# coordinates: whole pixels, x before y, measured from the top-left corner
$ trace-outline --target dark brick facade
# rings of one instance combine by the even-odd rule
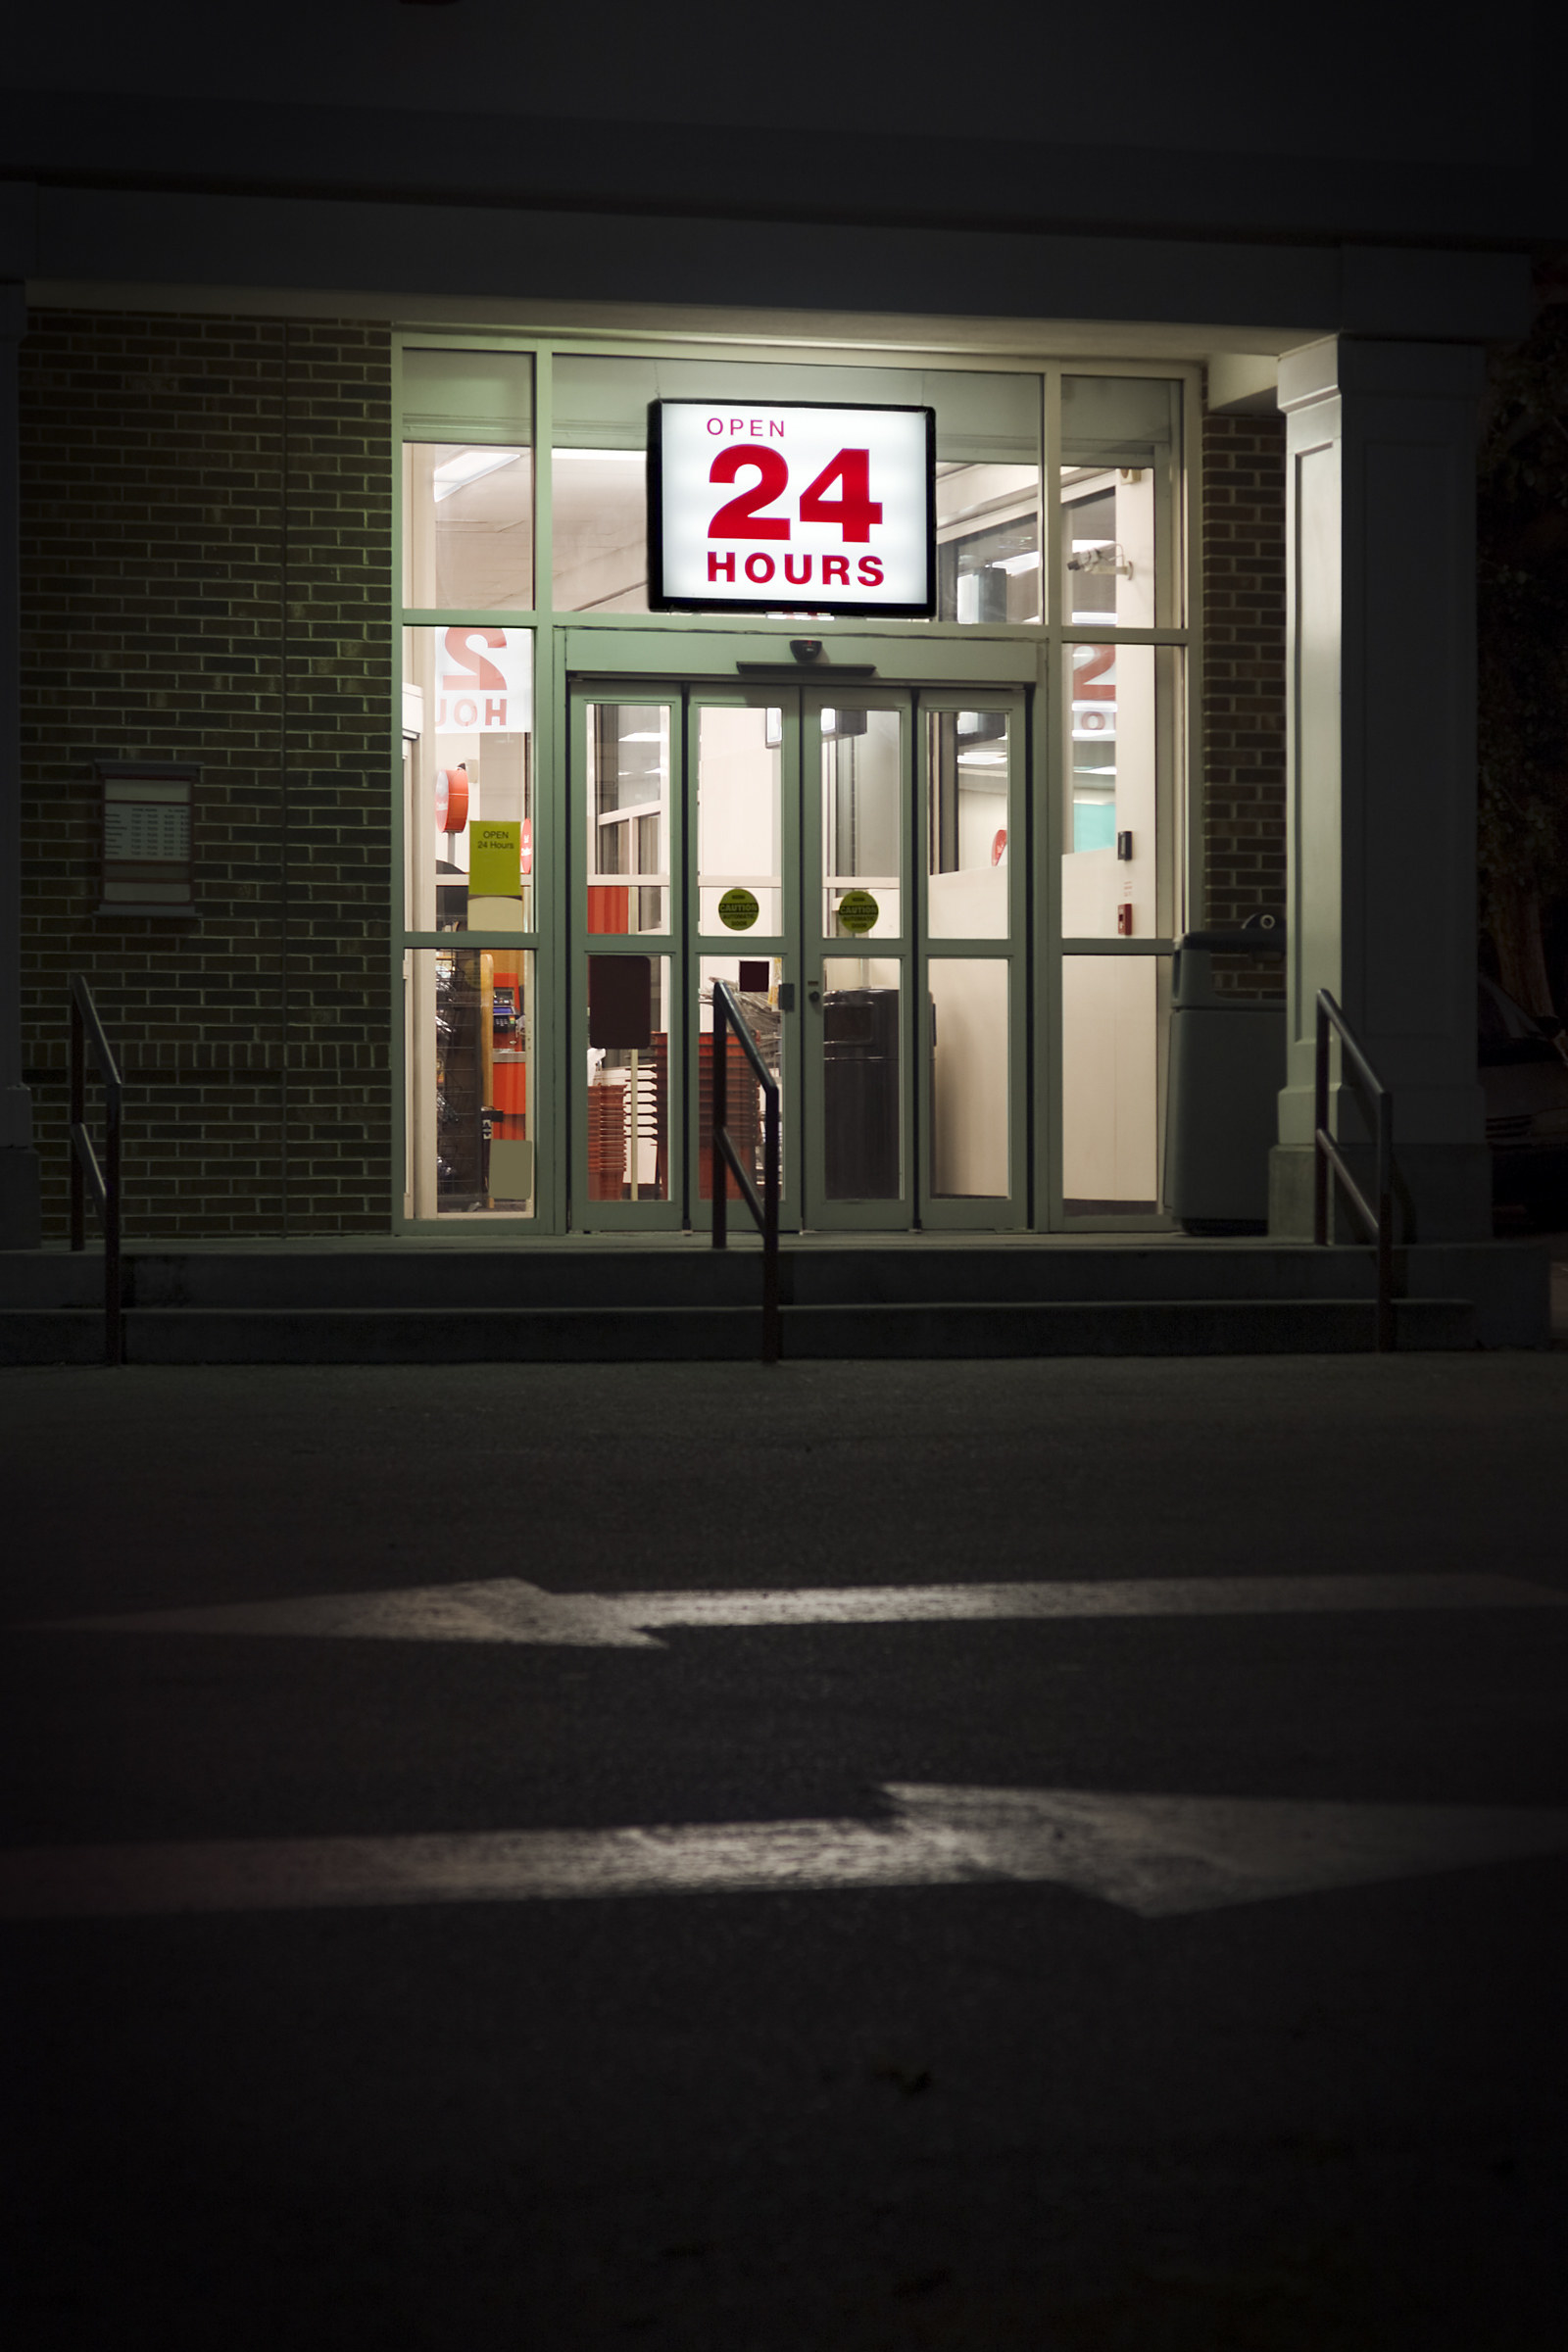
[[[1202,735],[1207,921],[1217,926],[1237,922],[1258,908],[1283,913],[1286,902],[1285,419],[1275,416],[1211,416],[1204,419],[1202,487],[1204,635]],[[1250,986],[1241,967],[1228,976],[1233,985]]]
[[[24,1046],[44,1171],[46,1233],[65,1229],[67,975],[87,973],[128,1080],[127,1228],[137,1238],[384,1231],[391,1220],[391,1087],[388,1016],[390,591],[389,331],[373,324],[38,310],[23,347],[23,447]],[[199,761],[193,843],[197,913],[180,921],[99,914],[100,813],[93,760]]]

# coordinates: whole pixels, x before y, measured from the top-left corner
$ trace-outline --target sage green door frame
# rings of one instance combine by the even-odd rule
[[[996,645],[981,649],[974,682],[949,683],[964,650],[945,644],[917,665],[907,641],[875,649],[906,674],[890,682],[807,680],[778,663],[764,683],[736,677],[740,657],[778,650],[776,637],[717,647],[716,675],[675,669],[667,635],[659,643],[662,674],[654,674],[647,634],[595,631],[594,653],[626,650],[630,662],[567,679],[565,726],[570,856],[564,1086],[569,1140],[571,1223],[578,1232],[666,1232],[710,1224],[699,1178],[699,976],[702,959],[752,952],[781,960],[786,988],[781,1013],[784,1132],[782,1226],[786,1230],[1017,1229],[1028,1225],[1031,1121],[1030,946],[1031,683],[996,681]],[[666,1191],[663,1200],[597,1201],[588,1197],[588,954],[668,956]],[[777,709],[782,718],[781,922],[777,931],[708,934],[700,928],[695,813],[701,714],[705,708]],[[669,890],[664,930],[657,935],[591,935],[587,929],[588,830],[585,788],[588,711],[597,704],[665,708],[669,726]],[[898,962],[900,982],[900,1193],[891,1200],[828,1200],[825,1186],[822,980],[824,963],[867,953]],[[996,958],[1006,965],[1007,1195],[944,1199],[932,1190],[932,1022],[929,966],[944,957]],[[927,818],[932,716],[961,709],[1000,712],[1007,726],[1007,937],[928,938]],[[900,720],[900,915],[898,929],[865,944],[831,929],[824,882],[821,720],[823,710],[894,710]],[[906,676],[916,665],[948,673],[943,684],[926,686]]]

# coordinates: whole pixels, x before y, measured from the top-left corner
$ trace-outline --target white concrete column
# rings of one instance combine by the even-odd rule
[[[21,772],[20,466],[19,353],[27,320],[23,287],[0,284],[0,1249],[37,1248],[40,1240],[38,1160],[33,1148],[30,1093],[23,1082],[21,1004]]]
[[[1485,361],[1476,346],[1327,340],[1288,355],[1280,363],[1279,403],[1288,419],[1289,873],[1288,1066],[1271,1175],[1271,1231],[1287,1237],[1311,1234],[1314,1012],[1317,989],[1333,991],[1395,1101],[1395,1150],[1403,1202],[1402,1239],[1426,1242],[1490,1236],[1490,1170],[1476,1069],[1475,506],[1476,416]],[[1349,1088],[1336,1089],[1336,1133],[1351,1143],[1364,1134]]]

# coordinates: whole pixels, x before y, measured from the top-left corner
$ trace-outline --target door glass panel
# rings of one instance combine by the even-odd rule
[[[587,927],[590,934],[622,936],[665,932],[669,927],[669,783],[670,712],[663,705],[590,704],[586,710]]]
[[[697,1197],[706,1201],[711,1199],[712,1071],[712,991],[714,979],[728,982],[739,998],[749,1029],[766,1066],[776,1081],[782,1081],[782,1019],[778,994],[785,967],[780,957],[706,956],[700,960],[699,1032],[699,1159]],[[760,1196],[763,1180],[763,1095],[740,1042],[730,1034],[726,1069],[726,1125],[736,1149]],[[728,1200],[742,1198],[732,1173],[727,1174]],[[782,1126],[783,1100],[781,1092],[781,1197],[783,1192]]]
[[[493,611],[528,610],[533,604],[533,511],[531,451],[515,445],[436,441],[404,445],[404,605],[411,608]]]
[[[945,1198],[1005,1197],[1008,1193],[1008,969],[1007,959],[932,957],[927,968],[931,1031],[931,1194]]]
[[[1181,383],[1157,379],[1066,376],[1062,381],[1062,612],[1069,623],[1128,627],[1176,625],[1180,618],[1176,566]]]
[[[1063,706],[1069,801],[1063,828],[1062,931],[1064,938],[1153,937],[1168,929],[1169,881],[1162,864],[1159,818],[1164,787],[1171,765],[1178,653],[1171,649],[1109,643],[1065,648]]]
[[[928,935],[934,939],[1004,939],[1008,936],[1009,777],[1008,713],[977,710],[928,713],[927,769]]]
[[[1153,1212],[1159,1193],[1159,1112],[1162,1008],[1168,1000],[1168,957],[1107,955],[1062,958],[1062,1203],[1066,1215]]]
[[[700,930],[710,936],[752,931],[762,937],[778,934],[782,926],[781,811],[783,710],[704,707],[698,712],[697,831]]]
[[[499,626],[404,629],[403,705],[408,844],[407,923],[414,930],[525,931],[533,928],[532,632]]]
[[[409,1159],[407,1181],[409,1213],[416,1217],[534,1214],[536,1128],[534,956],[524,949],[484,951],[455,947],[409,950],[405,964],[412,1048],[408,1114]]]
[[[902,929],[902,883],[903,807],[900,712],[890,710],[825,710],[820,713],[823,866],[823,929],[825,937],[897,937]]]
[[[618,954],[587,956],[588,1024],[586,1154],[587,1196],[591,1201],[662,1201],[669,1198],[668,1041],[670,995],[669,958]]]
[[[898,959],[870,956],[826,959],[823,969],[822,1013],[824,1195],[836,1200],[897,1200],[902,1194],[901,969]]]

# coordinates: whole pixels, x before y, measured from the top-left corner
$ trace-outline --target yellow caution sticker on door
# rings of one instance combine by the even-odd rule
[[[743,887],[735,887],[726,891],[719,901],[718,911],[721,922],[731,931],[744,931],[756,926],[760,912],[760,902],[753,892]]]
[[[858,937],[869,933],[877,924],[880,909],[877,898],[868,890],[858,888],[845,893],[836,909],[839,928],[843,933]]]

